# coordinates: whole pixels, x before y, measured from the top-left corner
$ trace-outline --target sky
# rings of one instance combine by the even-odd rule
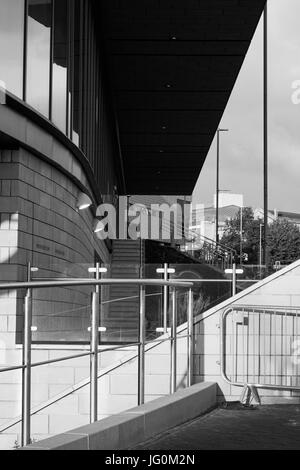
[[[300,104],[294,104],[292,100],[292,84],[300,78],[300,0],[268,0],[269,94],[269,208],[300,213]],[[263,27],[262,19],[259,24],[241,71],[219,127],[230,129],[228,133],[221,133],[220,156],[220,189],[244,194],[244,206],[263,207]],[[201,173],[193,195],[193,203],[203,203],[211,206],[216,189],[216,138],[215,138]]]

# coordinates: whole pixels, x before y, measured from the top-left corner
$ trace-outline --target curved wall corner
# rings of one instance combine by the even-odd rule
[[[110,253],[105,242],[98,239],[94,233],[95,211],[90,209],[83,211],[77,211],[77,200],[81,191],[88,193],[96,206],[100,196],[92,189],[96,184],[88,162],[81,163],[76,154],[71,151],[72,143],[65,145],[63,139],[58,138],[45,128],[8,106],[0,106],[0,282],[23,281],[27,279],[27,266],[29,262],[34,266],[39,268],[38,277],[89,277],[88,267],[94,266],[96,262],[110,263]],[[16,343],[20,343],[22,337],[23,293],[0,293],[1,337],[5,342],[7,349],[14,348]],[[58,289],[54,292],[47,291],[36,295],[35,309],[42,315],[52,312],[70,311],[75,309],[86,308],[90,302],[88,289],[66,290]],[[42,324],[43,328],[37,340],[46,342],[57,341],[55,335],[49,335],[51,328],[50,321]],[[73,319],[71,329],[80,332],[86,325]],[[84,341],[85,337],[67,334],[66,341]]]

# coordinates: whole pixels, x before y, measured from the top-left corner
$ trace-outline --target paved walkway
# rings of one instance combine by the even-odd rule
[[[263,406],[256,408],[244,408],[240,405],[230,405],[226,408],[219,408],[210,413],[184,425],[163,434],[135,448],[137,450],[226,450],[272,450],[279,449],[284,450],[300,449],[300,406],[290,405]]]

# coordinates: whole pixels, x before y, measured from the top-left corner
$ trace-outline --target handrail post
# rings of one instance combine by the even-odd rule
[[[164,286],[163,289],[164,294],[163,301],[163,322],[164,334],[167,334],[168,324],[168,299],[169,291],[168,286]],[[167,281],[168,281],[168,264],[164,264],[164,280]]]
[[[91,358],[90,381],[90,419],[91,423],[97,422],[98,418],[98,355],[99,333],[99,311],[100,307],[99,288],[92,295],[92,317],[91,340]]]
[[[177,387],[177,301],[177,295],[175,287],[172,292],[172,323],[171,346],[171,394],[175,394]]]
[[[25,299],[24,308],[24,331],[23,354],[23,367],[24,365],[22,376],[22,442],[22,446],[30,445],[31,441],[31,378],[31,352],[32,330],[32,294],[31,289],[28,289]]]
[[[145,401],[145,344],[146,340],[145,335],[145,286],[140,286],[140,297],[139,320],[139,336],[138,359],[138,406],[143,405]]]
[[[191,288],[188,293],[188,324],[187,347],[187,369],[188,373],[187,378],[187,387],[191,387],[193,383],[193,356],[194,352],[193,348],[194,334],[194,328],[193,305],[193,291]]]
[[[232,280],[232,295],[235,296],[236,294],[236,279],[237,281],[236,274],[236,263],[233,263],[233,267]]]

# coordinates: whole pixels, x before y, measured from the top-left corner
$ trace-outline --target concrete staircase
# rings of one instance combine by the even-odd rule
[[[107,328],[106,339],[109,342],[136,342],[138,333],[139,303],[139,288],[136,286],[116,286],[110,286],[109,293],[110,303],[104,308],[102,324]],[[141,252],[140,241],[124,240],[115,240],[113,244],[112,265],[110,274],[112,278],[125,279],[138,279],[140,275]],[[119,299],[127,299],[125,300],[117,300]]]

